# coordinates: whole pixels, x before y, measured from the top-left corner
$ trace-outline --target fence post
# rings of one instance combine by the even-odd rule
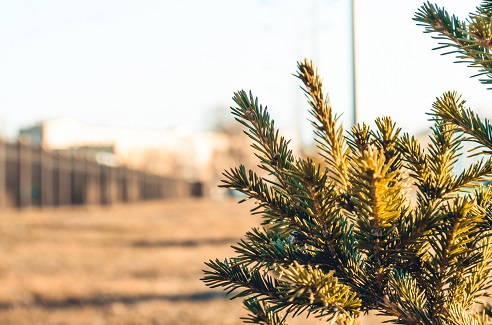
[[[118,168],[111,166],[109,168],[111,177],[110,175],[111,200],[111,204],[115,204],[115,203],[119,202],[119,197],[118,193],[119,189],[118,174]]]
[[[40,153],[41,177],[41,207],[52,206],[54,203],[54,184],[53,179],[54,171],[53,160],[54,156],[52,152],[48,152],[42,149]]]
[[[73,152],[71,156],[71,204],[76,205],[82,205],[87,203],[87,180],[86,165],[86,161],[82,155],[77,152]]]
[[[32,202],[32,156],[31,147],[27,144],[20,140],[19,139],[18,144],[19,162],[18,160],[19,168],[19,208],[27,207],[31,206]]]
[[[137,172],[134,170],[128,170],[127,176],[128,178],[128,183],[127,187],[128,191],[128,201],[131,202],[135,202],[139,200],[139,189]]]
[[[8,202],[8,193],[7,188],[6,171],[7,160],[6,147],[6,142],[1,136],[0,138],[0,208],[4,208],[7,206]]]
[[[116,197],[118,202],[126,202],[126,180],[125,169],[122,167],[117,167],[115,171],[116,185]]]
[[[30,205],[34,207],[41,207],[41,183],[42,167],[41,163],[42,157],[42,151],[39,146],[35,146],[29,145],[30,154],[31,174],[31,200]]]
[[[71,159],[59,152],[56,157],[58,162],[57,166],[58,172],[58,203],[60,206],[65,205],[71,205],[72,189],[71,174],[72,170],[71,165]]]
[[[100,170],[99,165],[95,162],[86,158],[86,163],[87,183],[86,192],[87,204],[97,204],[101,203],[101,192],[99,184],[100,184]]]
[[[136,178],[138,189],[138,200],[140,201],[144,201],[147,199],[146,192],[146,186],[145,182],[144,175],[141,171],[137,171],[136,174]]]
[[[115,173],[115,168],[110,166],[101,166],[101,174],[102,172],[101,179],[102,203],[107,205],[114,204],[117,200],[117,187]]]

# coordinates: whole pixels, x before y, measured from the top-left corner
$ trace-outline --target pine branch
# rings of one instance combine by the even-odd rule
[[[471,310],[475,303],[483,303],[480,299],[487,295],[487,291],[492,286],[491,279],[491,271],[490,260],[492,256],[491,246],[492,242],[490,237],[477,240],[474,246],[474,251],[464,258],[467,259],[460,262],[468,264],[466,268],[466,276],[463,274],[459,274],[462,276],[453,283],[453,289],[451,295],[452,300],[450,303],[460,307],[464,310]]]
[[[441,202],[435,202],[429,205],[420,205],[410,212],[402,215],[397,221],[396,230],[397,235],[392,238],[393,242],[388,245],[388,250],[393,252],[389,259],[389,264],[394,265],[396,270],[404,270],[410,274],[417,282],[420,289],[425,291],[431,290],[428,276],[429,272],[422,272],[426,265],[426,255],[430,248],[429,242],[435,239],[433,236],[440,226],[442,222],[442,215],[436,213]]]
[[[411,325],[415,324],[432,325],[433,321],[427,310],[427,298],[425,292],[418,286],[418,281],[413,278],[411,274],[396,270],[395,270],[389,274],[388,288],[387,291],[388,298],[382,301],[386,308],[382,313],[383,315],[396,316],[400,324],[407,324]]]
[[[240,318],[246,323],[264,325],[287,325],[284,317],[281,318],[278,313],[272,312],[269,305],[263,301],[259,301],[256,299],[248,299],[243,302],[246,309],[252,312],[246,317]]]
[[[203,270],[205,276],[201,279],[205,284],[211,288],[221,287],[229,294],[235,292],[231,299],[242,297],[246,297],[246,301],[252,301],[253,305],[255,301],[264,303],[280,301],[282,297],[279,289],[280,285],[279,281],[258,268],[250,269],[246,266],[234,262],[230,260],[225,260],[222,262],[217,259],[215,261],[211,261],[205,263],[209,268],[209,270]],[[272,314],[277,314],[278,311],[271,310]],[[256,315],[261,318],[263,315]],[[249,310],[254,312],[254,309]],[[252,319],[250,316],[248,319]]]
[[[445,216],[439,232],[436,233],[435,239],[430,241],[432,249],[431,258],[429,262],[432,269],[429,275],[429,279],[432,286],[432,290],[428,291],[429,296],[428,300],[431,316],[439,318],[445,315],[446,306],[449,302],[453,295],[448,292],[456,286],[452,285],[461,281],[460,277],[464,274],[479,261],[473,257],[477,254],[473,251],[476,245],[473,244],[479,234],[480,227],[476,226],[483,222],[483,214],[477,208],[473,201],[468,197],[458,197],[451,203],[447,202],[441,213]]]
[[[354,245],[352,227],[346,217],[341,211],[340,198],[335,192],[335,186],[328,176],[327,170],[321,171],[321,167],[309,159],[299,159],[292,171],[287,172],[296,187],[296,209],[302,215],[307,215],[302,220],[303,226],[296,229],[295,233],[303,238],[303,244],[309,245],[309,250],[313,252],[318,263],[327,271],[335,270],[338,277],[347,283],[354,283],[352,279],[361,274],[359,267],[351,267],[357,263],[350,264],[349,262],[358,259],[358,254],[354,249]]]
[[[237,291],[231,299],[242,297],[246,297],[271,304],[268,310],[274,313],[283,311],[287,314],[298,315],[304,312],[330,320],[335,319],[340,315],[350,315],[357,314],[360,300],[347,286],[339,284],[333,272],[326,274],[318,269],[314,269],[309,266],[305,268],[296,263],[288,268],[280,267],[282,274],[282,278],[276,279],[256,269],[251,270],[245,266],[228,261],[221,262],[217,260],[205,263],[211,270],[204,270],[205,277],[201,279],[210,288],[223,287],[228,294]]]
[[[429,170],[432,176],[432,185],[436,192],[436,197],[442,197],[449,192],[448,188],[452,182],[452,178],[454,170],[454,166],[461,155],[458,150],[462,149],[460,136],[453,132],[453,127],[448,124],[444,124],[437,120],[435,124],[431,129],[433,133],[430,137],[431,141],[430,145],[427,147],[429,152],[427,158],[429,161]]]
[[[429,153],[427,154],[421,149],[420,144],[412,137],[411,139],[407,134],[402,138],[401,145],[408,167],[411,172],[411,176],[416,179],[416,184],[424,202],[430,202],[436,199],[442,198],[456,189],[457,183],[453,177],[454,167],[453,167],[460,155],[459,151],[461,147],[460,137],[455,135],[451,130],[451,126],[442,124],[438,120],[432,129],[433,133],[430,137],[431,142],[428,148]],[[459,181],[470,180],[464,176]]]
[[[290,170],[294,162],[294,158],[291,151],[288,146],[290,141],[279,135],[279,130],[275,129],[274,121],[271,119],[267,109],[258,103],[258,98],[254,98],[250,91],[249,97],[245,91],[238,91],[233,98],[238,107],[231,107],[232,113],[237,121],[247,128],[245,132],[253,141],[252,146],[257,152],[255,155],[259,158],[261,163],[259,167],[265,170],[276,177],[279,187],[288,193],[291,187],[290,179],[284,175],[284,170]]]
[[[490,158],[486,161],[481,160],[472,164],[461,173],[457,177],[453,175],[454,171],[453,167],[460,155],[458,152],[461,148],[460,142],[465,138],[460,134],[452,136],[462,131],[455,126],[451,126],[451,120],[445,126],[442,121],[437,120],[437,124],[433,128],[435,134],[431,137],[432,142],[429,148],[429,154],[425,154],[416,140],[406,135],[402,138],[401,145],[405,155],[407,166],[411,172],[411,176],[416,179],[416,184],[420,192],[421,206],[425,202],[430,202],[436,199],[446,197],[448,194],[463,190],[468,191],[468,189],[488,179],[492,174],[492,159]],[[435,117],[440,119],[442,116]]]
[[[382,118],[377,118],[375,121],[377,128],[377,132],[371,132],[375,140],[374,143],[377,148],[384,150],[384,153],[386,161],[392,161],[393,164],[390,166],[390,170],[397,170],[402,167],[402,163],[401,159],[402,155],[401,151],[399,150],[400,142],[400,138],[401,128],[397,128],[395,124],[390,117],[384,117]]]
[[[421,26],[425,26],[425,33],[437,33],[437,35],[432,37],[441,41],[436,49],[445,49],[450,48],[450,51],[443,54],[449,54],[453,53],[457,55],[459,62],[468,63],[470,67],[479,68],[479,72],[474,76],[485,76],[485,78],[479,80],[484,84],[492,84],[492,58],[491,54],[492,46],[492,26],[490,5],[486,0],[481,6],[477,8],[477,12],[469,16],[467,21],[463,21],[454,15],[450,15],[446,10],[428,2],[421,6],[413,19]]]
[[[262,214],[264,218],[263,224],[269,224],[278,231],[288,231],[296,225],[298,226],[295,216],[300,216],[291,203],[286,192],[277,186],[269,186],[264,180],[251,170],[247,172],[243,164],[239,168],[231,169],[223,174],[226,178],[220,186],[238,191],[246,195],[250,199],[255,199],[258,204],[252,211],[255,214]]]
[[[450,185],[448,191],[452,192],[464,188],[469,188],[477,186],[485,181],[489,180],[492,175],[492,158],[490,157],[485,161],[482,159],[472,164],[461,173],[457,178],[455,177],[453,182]]]
[[[366,275],[365,286],[368,291],[367,299],[376,304],[378,298],[382,293],[387,280],[388,264],[392,260],[388,245],[393,242],[393,233],[395,229],[396,222],[401,215],[406,213],[406,199],[403,188],[403,183],[399,181],[400,171],[391,170],[393,160],[386,161],[383,150],[372,146],[362,153],[362,158],[352,160],[350,172],[351,191],[354,198],[354,212],[356,219],[354,235],[357,242],[356,247],[366,258],[364,266],[364,271]]]
[[[322,151],[321,155],[325,158],[331,172],[330,175],[337,185],[340,192],[345,194],[348,184],[348,167],[346,161],[349,151],[346,145],[343,135],[343,127],[338,117],[333,115],[332,109],[328,97],[323,94],[323,88],[321,79],[313,62],[306,59],[298,62],[298,70],[296,76],[304,83],[306,96],[311,107],[310,113],[316,120],[311,122],[314,128],[317,138],[318,148]]]
[[[372,145],[373,147],[374,140],[372,137],[373,133],[367,124],[363,123],[352,126],[352,127],[347,140],[346,140],[353,155],[361,159],[366,151],[369,150]]]
[[[478,144],[486,149],[481,153],[491,155],[492,153],[492,125],[488,119],[482,119],[470,109],[465,109],[466,100],[461,100],[461,97],[455,92],[446,92],[439,98],[436,101],[433,105],[432,115],[436,118],[442,119],[445,123],[449,123],[457,127],[459,130],[467,135],[463,140],[472,141]]]
[[[351,170],[351,182],[353,189],[353,195],[355,199],[355,206],[354,210],[357,216],[358,236],[360,247],[366,254],[371,255],[373,251],[370,243],[375,239],[385,237],[388,231],[391,231],[394,222],[405,208],[405,198],[402,194],[403,191],[402,184],[398,181],[399,171],[390,171],[391,160],[387,162],[382,151],[375,148],[371,148],[365,152],[363,158],[359,160],[355,160]]]
[[[490,17],[492,13],[492,1],[490,0],[482,0],[482,1],[481,5],[476,8],[477,12],[477,16],[478,15],[485,17]]]
[[[291,264],[295,261],[303,265],[311,265],[315,264],[315,256],[314,252],[296,249],[298,248],[288,240],[276,232],[270,230],[264,229],[253,228],[252,231],[246,233],[246,239],[242,239],[238,244],[232,247],[239,255],[233,260],[238,264],[244,264],[252,268],[265,267],[270,270],[276,270],[281,265],[285,266]]]
[[[311,159],[304,160],[300,158],[296,163],[294,168],[290,171],[286,171],[286,175],[290,177],[295,190],[293,195],[297,209],[303,211],[309,218],[305,219],[312,224],[319,225],[323,223],[339,210],[336,198],[326,195],[334,191],[334,185],[328,179],[328,172],[326,169],[322,170],[320,164],[316,165]]]
[[[474,196],[478,206],[485,212],[484,219],[485,221],[483,225],[482,231],[485,235],[492,231],[492,187],[489,186],[485,187],[482,185],[474,189]]]
[[[343,232],[343,226],[346,222],[341,214],[340,199],[335,193],[335,185],[328,178],[328,169],[321,170],[321,166],[315,163],[310,159],[299,159],[292,171],[285,172],[290,176],[297,193],[293,195],[296,205],[296,210],[306,216],[303,221],[311,234],[310,239],[310,244],[318,248],[322,245],[327,244],[332,252],[339,248],[344,237],[349,234]]]
[[[414,185],[420,190],[417,194],[417,202],[419,206],[425,206],[439,196],[432,194],[436,192],[436,190],[432,188],[432,176],[427,156],[420,144],[413,135],[411,138],[408,134],[404,134],[400,141],[400,150],[403,154],[403,158],[406,163],[405,166],[410,172],[410,176],[415,179]]]
[[[295,315],[304,311],[307,311],[319,317],[330,320],[338,318],[339,315],[357,315],[361,302],[355,293],[351,291],[349,287],[339,283],[333,271],[326,273],[319,269],[310,266],[306,267],[302,266],[296,262],[288,268],[281,267],[281,280],[283,284],[281,288],[282,295],[289,298],[283,303],[277,305],[273,310],[281,310],[286,308],[287,312]],[[293,301],[302,302],[306,305],[300,308],[287,304]]]
[[[479,311],[469,312],[464,310],[462,306],[458,305],[450,306],[448,317],[443,324],[450,325],[460,325],[464,324],[475,325],[487,325],[491,324],[492,319],[483,311]]]

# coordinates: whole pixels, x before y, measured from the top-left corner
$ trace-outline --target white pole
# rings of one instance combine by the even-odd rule
[[[352,87],[353,113],[353,117],[352,121],[354,126],[357,122],[357,90],[356,57],[356,32],[355,13],[356,3],[355,5],[356,0],[350,0],[351,30],[351,48],[352,70]]]

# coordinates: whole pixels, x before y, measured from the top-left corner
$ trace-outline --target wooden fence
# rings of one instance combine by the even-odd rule
[[[183,181],[151,174],[122,167],[113,167],[101,164],[81,153],[50,152],[20,142],[16,143],[10,143],[0,140],[0,205],[23,208],[32,206],[37,207],[94,204],[112,204],[118,202],[133,202],[147,200],[168,198],[193,194],[190,185]]]

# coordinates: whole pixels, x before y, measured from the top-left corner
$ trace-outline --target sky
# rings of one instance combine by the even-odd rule
[[[12,138],[19,129],[47,119],[69,117],[91,124],[118,127],[166,129],[177,127],[189,130],[207,130],[217,123],[231,121],[229,106],[233,105],[233,92],[243,89],[252,91],[269,110],[277,125],[288,134],[301,133],[306,142],[311,135],[307,121],[307,105],[297,79],[292,75],[296,70],[296,62],[305,57],[313,59],[318,66],[335,112],[341,114],[348,127],[352,118],[350,17],[349,2],[345,0],[147,0],[143,1],[105,0],[68,1],[64,0],[18,0],[0,1],[0,132]],[[411,0],[401,1],[381,0],[356,0],[356,44],[358,120],[369,123],[379,116],[390,115],[408,133],[422,132],[429,125],[427,115],[435,98],[447,90],[458,90],[477,113],[487,116],[492,93],[476,79],[468,78],[475,72],[464,65],[453,64],[454,58],[431,50],[438,44],[411,20],[422,1]],[[477,5],[480,1],[442,0],[438,4],[463,17]]]

